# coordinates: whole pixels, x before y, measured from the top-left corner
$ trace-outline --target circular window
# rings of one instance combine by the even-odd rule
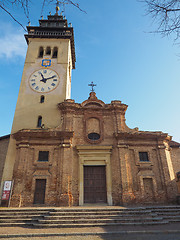
[[[100,135],[97,133],[92,133],[88,134],[88,139],[93,140],[99,140],[100,139]]]

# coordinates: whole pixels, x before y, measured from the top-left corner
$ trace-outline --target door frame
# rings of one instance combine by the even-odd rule
[[[112,183],[111,172],[110,159],[112,148],[112,146],[76,146],[77,151],[78,149],[79,161],[79,205],[82,206],[84,205],[84,166],[106,166],[106,180],[107,198],[107,203],[109,206],[113,205],[112,198]]]

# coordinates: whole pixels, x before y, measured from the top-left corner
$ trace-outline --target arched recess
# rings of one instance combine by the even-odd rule
[[[57,58],[58,52],[58,48],[56,47],[54,47],[53,50],[52,58]]]
[[[37,127],[41,127],[42,125],[42,116],[39,116],[38,119],[37,123]]]
[[[38,58],[43,58],[44,52],[44,50],[42,46],[39,48]]]
[[[40,98],[40,103],[44,103],[45,99],[45,96],[43,94]]]
[[[48,46],[46,49],[46,55],[51,55],[51,48]]]
[[[85,120],[85,129],[86,139],[88,142],[93,144],[101,142],[103,138],[103,128],[102,121],[97,117],[93,117],[95,116],[91,117],[90,117]]]

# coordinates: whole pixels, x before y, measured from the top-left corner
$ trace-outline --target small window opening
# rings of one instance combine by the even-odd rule
[[[44,103],[45,99],[44,95],[42,95],[40,99],[40,103]]]
[[[46,49],[46,55],[51,55],[51,49],[52,48],[48,47]]]
[[[149,161],[148,154],[147,152],[139,152],[139,158],[141,162],[148,162]]]
[[[43,54],[44,52],[43,47],[40,47],[39,50],[39,56],[37,57],[42,58],[43,58]]]
[[[58,50],[56,46],[53,50],[53,53],[52,58],[57,58],[58,52]]]
[[[49,151],[39,151],[39,154],[38,161],[49,161]]]
[[[91,140],[99,140],[100,139],[100,135],[97,133],[90,133],[89,135],[88,133],[88,138]]]
[[[42,116],[39,116],[38,119],[37,127],[41,127],[42,125]]]

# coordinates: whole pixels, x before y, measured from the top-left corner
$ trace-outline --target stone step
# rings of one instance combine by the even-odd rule
[[[89,216],[94,216],[94,215],[98,217],[99,216],[107,216],[105,215],[114,216],[143,216],[150,215],[154,216],[159,215],[169,215],[171,216],[176,215],[180,215],[180,212],[167,212],[169,213],[161,212],[143,211],[144,212],[140,211],[142,212],[115,212],[117,213],[111,212],[85,212],[87,213],[81,212],[51,212],[50,211],[48,215],[53,216],[84,216],[84,215]]]
[[[151,212],[166,212],[164,213],[168,212],[166,213],[171,212],[179,212],[180,214],[180,209],[152,209]]]
[[[0,216],[0,220],[7,219],[18,219],[19,218],[24,219],[29,218],[33,219],[34,218],[41,218],[45,216],[48,216],[46,215],[2,215],[4,216]]]
[[[23,219],[17,218],[19,219],[6,219],[0,220],[0,223],[29,223],[27,222],[31,223],[35,221],[38,221],[40,219],[33,219],[29,218]]]
[[[0,227],[29,227],[27,226],[32,227],[33,225],[33,223],[0,223]]]
[[[124,214],[131,214],[135,215],[136,214],[140,215],[143,214],[148,214],[152,212],[150,210],[144,211],[135,211],[129,212],[131,211],[126,212],[122,211],[115,211],[117,212],[111,211],[106,211],[102,210],[100,211],[79,211],[73,212],[75,211],[70,211],[64,212],[66,211],[59,212],[61,211],[55,212],[49,212],[50,215],[85,215],[83,214],[90,215],[104,215],[102,214],[107,215],[107,214],[109,215],[122,214],[126,215]]]
[[[82,223],[76,224],[78,223],[70,224],[53,224],[49,223],[49,224],[34,223],[33,226],[33,227],[38,228],[71,228],[88,227],[93,227],[116,226],[137,226],[154,225],[164,225],[170,223],[167,221],[161,221],[157,222],[159,223],[150,221],[148,222],[143,222],[145,223],[140,222],[128,223],[105,223]]]
[[[66,210],[58,210],[48,211],[54,214],[63,213],[72,213],[76,214],[83,213],[90,213],[94,214],[95,213],[105,213],[103,214],[111,213],[115,214],[116,213],[139,213],[144,212],[142,213],[155,212],[180,212],[180,209],[117,209],[113,210],[109,209],[91,209],[82,209],[84,210],[78,209],[76,210],[70,209]]]
[[[179,215],[180,217],[180,213],[178,212],[157,212],[155,213],[151,213],[154,214],[164,216],[170,216]]]
[[[170,219],[180,219],[180,215],[174,215],[164,216],[159,215],[149,214],[150,215],[137,216],[131,215],[127,216],[121,215],[90,215],[72,216],[74,215],[70,216],[44,216],[44,220],[68,220],[85,219],[117,219],[121,218],[132,219],[144,219],[148,217],[149,218],[153,219],[153,218]]]
[[[45,212],[54,211],[54,208],[47,208],[49,209],[43,208],[34,208],[32,207],[31,209],[23,208],[0,208],[0,213],[7,212],[7,213],[9,212],[13,212],[11,213],[16,212],[29,212],[27,213],[34,212]]]
[[[14,212],[0,212],[0,216],[10,216],[25,215],[30,215],[28,216],[35,215],[40,215],[38,214],[44,215],[49,213],[49,211],[35,212],[25,212],[21,211],[23,212],[16,211],[18,212],[12,211]]]
[[[152,218],[157,216],[157,217],[159,216],[152,214],[154,215],[149,214],[147,215],[142,215],[138,216],[130,215],[126,216],[122,215],[70,215],[66,216],[68,215],[50,216],[44,216],[44,219],[49,220],[53,220],[70,219],[104,219],[109,218],[113,219],[120,218],[124,218],[135,219],[133,218],[139,219],[146,218],[148,216]]]
[[[38,220],[39,223],[44,224],[72,224],[79,223],[77,224],[90,223],[115,223],[134,222],[142,222],[140,223],[149,222],[147,221],[156,222],[161,221],[164,219],[162,218],[150,218],[146,217],[148,218],[135,219],[131,218],[132,219],[123,218],[119,218],[113,219],[109,218],[103,219],[95,219],[97,218],[89,219],[84,219],[86,218],[80,219],[70,219],[52,220],[48,220],[44,219]]]

